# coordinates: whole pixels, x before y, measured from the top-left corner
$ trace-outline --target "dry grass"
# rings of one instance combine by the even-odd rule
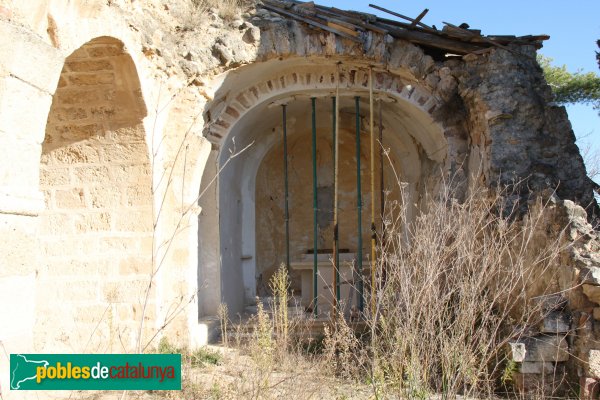
[[[525,215],[516,215],[518,203],[507,209],[509,194],[474,193],[459,203],[450,190],[443,190],[439,196],[429,198],[423,208],[427,210],[407,225],[407,209],[402,202],[388,202],[385,224],[385,238],[378,251],[375,309],[370,309],[371,299],[365,299],[366,309],[362,316],[367,325],[367,333],[360,335],[353,331],[344,318],[338,318],[327,327],[322,341],[308,343],[300,339],[309,321],[288,314],[289,280],[285,268],[280,268],[271,281],[274,300],[265,308],[259,301],[257,314],[234,330],[224,307],[221,313],[224,341],[234,348],[220,348],[218,362],[192,365],[193,358],[187,357],[184,369],[184,391],[168,394],[167,398],[200,399],[319,399],[323,398],[400,399],[522,397],[510,385],[517,366],[507,359],[506,342],[522,335],[528,326],[536,326],[544,315],[544,300],[554,289],[556,259],[561,250],[560,238],[548,238],[545,230],[544,205],[540,203]],[[528,398],[543,399],[554,393],[551,381],[547,388]]]
[[[487,398],[500,391],[512,390],[504,386],[508,364],[505,350],[509,340],[521,335],[526,327],[535,326],[543,317],[544,296],[551,295],[555,278],[555,265],[561,249],[560,240],[544,237],[544,206],[520,218],[515,204],[507,210],[509,194],[474,193],[461,202],[454,199],[452,191],[444,190],[440,195],[427,201],[426,211],[407,227],[404,223],[409,210],[402,204],[391,204],[385,224],[385,239],[378,262],[377,296],[374,310],[367,311],[372,334],[368,345],[369,361],[363,363],[373,385],[374,394],[386,397],[392,394],[408,398],[427,398],[436,392],[452,398],[459,395]]]

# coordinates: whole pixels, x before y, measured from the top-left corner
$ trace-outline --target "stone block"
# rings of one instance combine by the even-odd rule
[[[70,165],[74,164],[91,163],[100,163],[97,147],[85,144],[78,144],[57,149],[51,152],[50,156],[54,164],[66,164]]]
[[[107,70],[113,70],[113,65],[107,60],[87,60],[81,61],[70,61],[65,64],[66,69],[71,72],[89,72]]]
[[[66,213],[47,213],[42,214],[40,220],[40,232],[45,235],[64,235],[69,234],[74,232],[73,226],[73,216]]]
[[[44,42],[42,38],[31,31],[17,25],[0,20],[0,58],[3,68],[20,79],[51,94],[55,91],[64,61],[64,57],[61,51]]]
[[[76,88],[69,87],[65,88],[61,88],[61,90],[57,92],[56,96],[59,96],[61,103],[65,105],[88,105],[103,99],[102,91],[91,88],[91,90],[81,90],[81,88]]]
[[[151,169],[149,165],[145,163],[140,163],[135,165],[119,165],[111,167],[110,172],[114,182],[119,184],[122,183],[135,183],[141,181],[145,181],[149,182],[151,174]]]
[[[47,187],[61,186],[65,186],[70,184],[70,172],[69,168],[47,168],[43,165],[40,170],[40,185],[42,188]]]
[[[593,349],[588,352],[588,376],[596,379],[600,379],[600,350]]]
[[[552,334],[566,333],[570,331],[570,317],[567,313],[559,311],[554,311],[549,313],[544,317],[541,328],[541,333],[554,333]]]
[[[116,144],[104,146],[103,151],[103,161],[108,162],[133,164],[136,160],[140,163],[144,163],[148,162],[148,151],[145,143],[130,143],[128,144]]]
[[[554,363],[550,362],[523,362],[520,366],[519,372],[523,374],[554,374]]]
[[[600,286],[598,286],[587,284],[583,284],[582,286],[584,294],[586,295],[589,300],[597,304],[600,304]]]
[[[513,381],[516,388],[520,393],[532,396],[531,398],[562,398],[570,388],[566,381],[566,370],[564,364],[558,363],[551,373],[513,373]]]
[[[72,168],[73,172],[74,184],[77,185],[88,184],[92,183],[99,184],[108,184],[111,180],[108,168],[103,166],[79,166]]]
[[[122,193],[120,191],[118,187],[110,186],[97,186],[91,187],[87,189],[89,194],[89,203],[90,207],[99,209],[103,209],[118,208],[121,204]]]
[[[68,190],[55,190],[55,206],[59,209],[85,208],[85,197],[84,192],[82,188],[75,188]]]
[[[119,273],[123,275],[136,274],[150,274],[152,271],[152,265],[151,260],[148,256],[147,258],[141,257],[128,257],[120,261],[119,266]]]
[[[0,134],[3,132],[10,135],[10,136],[28,143],[34,143],[41,144],[44,138],[46,123],[52,100],[50,95],[14,77],[9,76],[0,79]]]
[[[150,181],[146,182],[141,181],[140,184],[133,186],[129,186],[126,190],[127,206],[147,206],[152,204],[152,194],[150,185]],[[145,186],[144,183],[148,183]]]
[[[145,211],[134,211],[126,213],[119,213],[116,219],[116,223],[115,228],[117,231],[128,232],[151,232],[153,228],[153,221],[151,209]]]
[[[600,286],[600,268],[591,266],[587,267],[581,269],[580,274],[580,279],[581,283],[593,285]]]
[[[593,400],[597,399],[600,392],[600,386],[597,380],[593,378],[585,377],[580,377],[580,389],[579,400]]]
[[[516,362],[561,362],[569,360],[568,345],[565,337],[556,335],[538,335],[540,336],[523,338],[509,343],[512,359]]]
[[[95,232],[104,231],[111,231],[111,226],[112,216],[106,212],[97,213],[81,214],[76,215],[74,219],[75,229],[77,233]]]
[[[84,73],[68,74],[68,80],[71,85],[92,86],[102,85],[113,84],[115,80],[115,77],[113,73],[105,72],[100,72],[96,73]]]

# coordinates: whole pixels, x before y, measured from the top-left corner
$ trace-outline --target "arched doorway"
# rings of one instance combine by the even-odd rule
[[[201,263],[201,269],[211,268],[220,285],[212,296],[228,305],[230,312],[239,312],[259,294],[275,268],[283,261],[283,172],[281,141],[281,104],[287,104],[290,163],[290,198],[292,257],[301,258],[312,246],[312,180],[310,148],[310,97],[316,97],[318,102],[317,117],[320,154],[318,158],[320,189],[323,202],[327,202],[331,191],[331,127],[332,121],[331,98],[338,84],[335,64],[331,62],[303,62],[293,59],[261,66],[247,67],[264,70],[264,74],[237,71],[232,80],[221,85],[225,94],[252,75],[253,81],[244,89],[235,91],[236,97],[224,105],[216,101],[211,113],[220,113],[212,122],[208,137],[215,142],[212,173],[225,166],[219,177],[214,199],[204,204],[202,220],[216,217],[219,234],[209,236],[200,231],[201,251],[217,254],[210,265]],[[374,97],[382,102],[382,124],[385,146],[390,148],[391,163],[402,181],[407,183],[411,204],[418,203],[421,195],[432,186],[431,177],[440,176],[447,156],[447,146],[442,127],[433,121],[430,113],[436,106],[437,100],[422,88],[386,71],[374,71]],[[368,67],[354,64],[343,64],[340,68],[340,227],[345,226],[341,244],[354,254],[357,249],[355,126],[354,101],[359,95],[362,121],[362,136],[366,135],[369,97]],[[367,246],[370,235],[368,212],[363,213],[363,246]],[[319,234],[322,241],[327,241],[329,225],[325,220]],[[369,204],[369,188],[365,183],[362,193],[365,209]],[[370,146],[363,136],[361,148],[361,158],[366,157]],[[368,182],[367,161],[363,158],[362,181]],[[232,160],[231,154],[235,141],[235,150],[251,146]],[[386,174],[391,188],[398,184],[390,179],[394,174],[388,170]],[[377,184],[377,199],[378,203],[380,188]]]

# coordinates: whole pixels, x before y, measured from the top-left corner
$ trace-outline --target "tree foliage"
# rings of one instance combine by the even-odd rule
[[[593,104],[595,108],[600,109],[600,76],[593,72],[583,73],[581,70],[574,73],[569,72],[565,65],[559,67],[552,65],[552,59],[538,54],[538,61],[544,72],[546,80],[551,87],[557,102],[564,104],[573,104],[577,103],[584,104]]]

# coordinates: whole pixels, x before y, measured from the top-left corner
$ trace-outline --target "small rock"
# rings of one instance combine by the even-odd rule
[[[600,286],[598,286],[587,284],[583,284],[582,286],[584,294],[588,297],[589,300],[597,304],[600,304]]]
[[[260,39],[260,29],[257,27],[253,26],[249,28],[248,28],[244,34],[242,39],[247,43],[252,44],[257,43]]]
[[[579,399],[584,400],[590,400],[597,399],[600,392],[600,387],[597,380],[592,378],[586,377],[580,377],[580,392]]]
[[[478,59],[478,56],[474,54],[468,54],[462,57],[464,61],[470,62],[475,61]]]
[[[516,362],[563,362],[569,359],[568,345],[565,336],[545,335],[539,335],[541,336],[523,338],[509,343],[512,359]]]
[[[588,353],[588,368],[589,376],[590,376],[596,379],[600,379],[600,350],[590,350]]]
[[[541,332],[546,333],[552,333],[556,334],[561,333],[566,333],[570,331],[570,317],[568,314],[558,311],[553,311],[548,314],[544,317],[541,329]]]
[[[599,286],[600,284],[600,268],[591,266],[590,267],[582,268],[580,272],[580,278],[581,282],[585,284],[589,284]]]
[[[233,55],[229,49],[221,43],[217,43],[213,46],[212,51],[213,49],[213,55],[220,60],[222,64],[226,65],[230,64],[233,60]]]

